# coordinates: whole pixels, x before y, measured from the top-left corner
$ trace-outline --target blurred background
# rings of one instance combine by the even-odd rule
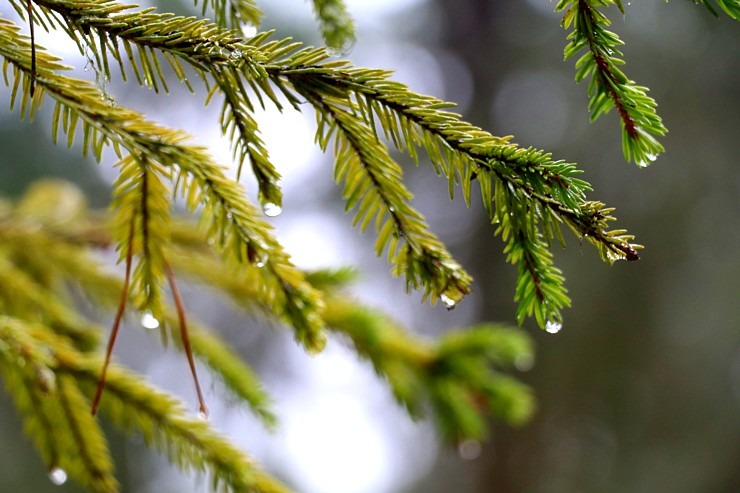
[[[457,102],[465,119],[498,134],[514,134],[516,143],[550,150],[556,157],[577,162],[596,191],[589,197],[617,208],[618,226],[629,229],[646,248],[639,263],[604,265],[592,249],[571,236],[566,249],[554,248],[573,301],[560,334],[547,334],[528,322],[523,327],[537,342],[537,359],[532,369],[518,376],[533,386],[540,404],[534,420],[519,430],[494,423],[490,441],[456,450],[440,445],[430,421],[413,422],[394,403],[385,385],[343,345],[333,341],[324,354],[311,358],[296,348],[289,333],[239,313],[211,293],[186,285],[190,310],[219,330],[262,376],[281,420],[277,432],[265,432],[246,410],[224,399],[218,381],[207,384],[213,424],[300,493],[534,493],[613,492],[730,493],[740,491],[740,192],[740,104],[740,38],[737,23],[683,0],[631,2],[624,18],[612,8],[613,29],[625,40],[626,75],[649,88],[670,133],[663,141],[667,150],[649,169],[623,162],[617,117],[614,113],[588,124],[586,85],[573,83],[574,61],[562,62],[565,33],[550,1],[436,0],[348,0],[358,28],[358,41],[345,55],[357,65],[395,69],[397,78],[418,92]],[[405,167],[416,205],[476,280],[475,293],[452,312],[419,304],[418,295],[403,296],[403,283],[390,277],[386,264],[372,255],[373,235],[354,232],[331,177],[331,162],[313,147],[313,115],[267,110],[258,116],[272,157],[284,176],[284,213],[274,221],[279,235],[299,266],[309,268],[355,265],[362,273],[353,293],[367,303],[384,309],[422,337],[432,338],[450,328],[487,320],[513,323],[515,269],[503,262],[502,245],[477,204],[470,210],[448,198],[446,181],[435,176],[428,163]],[[34,123],[20,122],[17,112],[0,113],[0,194],[17,198],[34,178],[54,176],[74,181],[85,190],[93,207],[105,207],[110,193],[112,155],[99,165],[80,159],[78,150],[50,143],[49,104]],[[188,130],[224,164],[230,163],[229,145],[217,134],[218,104],[203,109],[203,96],[175,86],[168,96],[114,80],[97,82],[121,103],[136,108],[158,122]],[[0,395],[0,493],[76,492],[75,485],[53,486],[21,429],[21,423],[6,395]],[[139,493],[206,492],[208,482],[183,475],[137,441],[110,432],[123,491]],[[184,359],[175,350],[158,348],[132,316],[116,350],[117,358],[195,406]],[[301,0],[261,1],[267,13],[264,26],[312,44],[320,43],[308,3]],[[76,76],[96,80],[88,61],[58,35],[42,35],[39,41],[76,68]],[[163,8],[183,14],[198,14],[191,2],[166,1]],[[18,19],[9,5],[2,5],[0,15]],[[8,108],[9,90],[1,88],[0,103]],[[109,325],[111,314],[98,313],[102,324]]]

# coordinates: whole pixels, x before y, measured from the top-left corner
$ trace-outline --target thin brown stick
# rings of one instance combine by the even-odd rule
[[[31,67],[30,90],[30,94],[32,98],[35,92],[36,74],[36,55],[35,36],[33,16],[33,6],[31,0],[27,0],[27,10],[30,33],[31,43]]]
[[[184,305],[182,298],[175,280],[175,277],[169,262],[165,261],[164,264],[165,271],[169,281],[178,316],[183,347],[188,361],[194,382],[198,400],[200,416],[208,417],[208,411],[201,389],[197,375],[189,335]]]
[[[132,265],[134,232],[136,216],[131,219],[129,235],[127,243],[126,264],[124,282],[118,308],[108,343],[105,357],[105,361],[99,378],[96,392],[91,409],[92,415],[96,415],[105,385],[107,369],[109,365],[112,352],[127,303],[129,285]]]

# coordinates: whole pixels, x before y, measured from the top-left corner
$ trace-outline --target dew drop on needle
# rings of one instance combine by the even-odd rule
[[[53,467],[49,472],[49,478],[52,483],[56,485],[62,485],[66,483],[67,479],[67,472],[63,469],[59,467]]]
[[[264,214],[269,217],[275,217],[280,215],[282,211],[282,207],[274,203],[268,202],[264,204],[263,209]]]
[[[159,319],[155,318],[152,313],[147,311],[143,315],[141,319],[141,325],[145,328],[150,330],[157,329],[160,325]]]

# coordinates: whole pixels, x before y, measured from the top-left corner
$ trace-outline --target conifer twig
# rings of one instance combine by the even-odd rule
[[[128,295],[128,291],[131,274],[133,251],[133,243],[135,223],[136,216],[132,216],[130,226],[128,243],[126,245],[125,268],[124,280],[119,302],[110,336],[107,344],[104,362],[99,377],[94,397],[92,403],[91,414],[96,416],[106,381],[106,377],[112,353],[116,340],[121,322],[124,316]]]
[[[195,366],[188,327],[184,304],[177,285],[173,271],[169,263],[165,261],[164,265],[166,274],[170,284],[172,294],[175,304],[178,319],[180,327],[180,332],[183,348],[186,355],[196,391],[199,405],[199,415],[204,419],[208,417],[208,411],[199,382]]]

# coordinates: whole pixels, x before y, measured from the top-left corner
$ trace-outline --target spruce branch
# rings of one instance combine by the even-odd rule
[[[723,11],[730,17],[735,20],[740,20],[740,2],[737,0],[715,0],[715,2],[720,8]],[[709,12],[710,12],[716,17],[720,17],[717,11],[708,0],[691,0],[695,4],[701,4],[705,6]]]
[[[37,445],[52,468],[61,467],[83,486],[94,492],[107,493],[119,491],[112,476],[110,461],[98,424],[90,417],[88,403],[80,391],[93,387],[99,376],[101,360],[79,352],[63,340],[47,331],[43,326],[24,323],[7,317],[0,317],[0,370],[7,385],[19,386],[17,371],[27,368],[43,368],[33,374],[44,375],[45,380],[31,380],[24,383],[28,393],[19,392],[17,388],[12,392],[23,415],[28,419],[27,430],[37,441]],[[166,453],[172,462],[185,470],[212,474],[213,491],[267,493],[288,492],[285,487],[259,470],[252,460],[210,429],[205,421],[189,419],[177,401],[144,383],[140,378],[111,364],[108,374],[108,397],[102,402],[101,411],[119,428],[128,433],[140,433],[146,442]],[[30,361],[23,367],[14,364],[20,354]],[[51,354],[46,348],[53,347]]]
[[[101,413],[112,421],[114,425],[129,433],[139,432],[146,443],[167,454],[171,462],[184,470],[203,474],[207,471],[211,475],[213,491],[268,493],[288,492],[287,488],[259,470],[254,462],[223,438],[212,431],[205,421],[189,418],[177,401],[167,395],[142,385],[141,378],[112,365],[108,377],[107,390],[108,396],[101,406]],[[89,383],[95,380],[98,369],[97,361],[79,360],[69,354],[60,355],[61,370],[83,383]]]
[[[312,3],[316,17],[321,27],[321,32],[326,45],[331,48],[339,50],[345,49],[355,41],[355,32],[354,23],[343,0],[313,0]]]
[[[452,331],[437,344],[420,341],[399,327],[391,320],[372,310],[345,300],[328,297],[325,318],[329,328],[350,338],[359,355],[370,360],[378,374],[387,379],[397,400],[407,408],[412,415],[419,416],[425,403],[431,404],[439,430],[448,442],[456,443],[469,439],[482,440],[487,432],[486,415],[491,414],[511,424],[521,424],[530,417],[534,409],[534,401],[529,388],[500,372],[533,357],[530,339],[519,331],[494,325],[483,325],[460,331]]]
[[[335,180],[345,182],[344,196],[347,210],[356,206],[358,211],[354,221],[363,231],[374,220],[378,236],[375,246],[376,254],[380,255],[387,246],[389,260],[394,266],[394,275],[403,275],[406,279],[408,288],[424,288],[424,296],[435,302],[440,298],[450,309],[469,292],[471,279],[429,230],[421,214],[407,204],[412,195],[403,186],[401,169],[391,158],[360,119],[333,103],[331,99],[315,92],[308,85],[300,85],[294,80],[295,89],[317,108],[318,127],[317,140],[325,150],[333,133],[335,141]]]
[[[150,311],[156,317],[161,315],[163,308],[162,290],[165,283],[165,258],[163,250],[168,243],[171,202],[172,193],[165,184],[165,177],[168,172],[163,166],[142,156],[127,155],[118,162],[119,174],[113,186],[114,193],[112,207],[117,213],[116,223],[114,229],[119,235],[115,240],[121,248],[119,262],[125,259],[138,258],[132,277],[131,290],[138,309]]]
[[[133,300],[124,296],[128,291],[126,284],[127,275],[120,277],[107,271],[98,261],[91,257],[89,249],[111,244],[115,221],[107,215],[87,214],[73,222],[57,223],[39,220],[46,217],[49,197],[61,197],[55,187],[70,192],[64,183],[47,181],[33,187],[14,210],[9,208],[0,219],[0,286],[0,306],[4,313],[27,320],[42,321],[56,334],[63,336],[77,348],[86,352],[95,350],[103,328],[75,312],[69,305],[68,286],[100,306],[117,312],[117,324],[123,323],[125,305]],[[270,407],[270,400],[254,373],[233,351],[210,330],[189,319],[190,339],[193,352],[211,369],[214,376],[222,380],[226,389],[239,400],[246,402],[254,413],[268,426],[275,425],[275,417]],[[197,234],[198,245],[184,250],[170,245],[164,253],[177,267],[198,258],[197,249],[204,249],[214,260],[210,265],[221,265],[224,272],[238,276],[237,271],[224,265],[204,238]],[[180,322],[175,309],[166,306],[160,320],[162,328],[170,328],[174,333]],[[173,224],[177,241],[192,243],[193,225],[178,223]],[[37,200],[39,187],[47,197],[46,206]],[[184,350],[181,337],[176,333],[172,339],[177,347]],[[44,273],[42,279],[33,279],[29,273]],[[257,287],[262,280],[256,277],[249,280]],[[30,215],[29,202],[35,204],[34,215]],[[113,342],[117,327],[115,323],[109,344]],[[106,372],[101,372],[100,381],[104,381]],[[53,202],[58,208],[62,200]],[[182,239],[186,228],[188,237]]]
[[[414,416],[422,416],[426,404],[432,404],[432,413],[446,439],[454,443],[466,439],[482,439],[486,432],[486,416],[491,415],[513,424],[524,422],[533,412],[534,400],[529,389],[502,373],[513,365],[522,366],[533,359],[531,342],[525,334],[512,329],[488,325],[468,329],[457,335],[446,338],[437,344],[423,340],[404,329],[386,315],[349,300],[338,290],[352,277],[349,272],[317,271],[306,276],[309,280],[326,288],[325,307],[322,313],[323,321],[329,330],[350,340],[359,356],[370,361],[377,373],[387,381],[397,400]],[[250,279],[235,275],[221,265],[215,257],[202,256],[195,262],[180,254],[172,257],[192,279],[222,291],[240,307],[250,311],[259,306],[260,291]],[[448,383],[453,384],[465,397],[462,404],[452,402],[453,396],[437,392]],[[458,372],[453,367],[469,357],[477,370],[475,375]],[[458,362],[451,366],[446,362],[451,359]],[[453,407],[459,411],[453,414],[448,410]],[[471,348],[478,348],[476,354]]]
[[[77,386],[77,381],[59,373],[57,354],[59,348],[58,339],[43,326],[3,315],[0,319],[0,373],[10,390],[17,408],[25,420],[25,430],[34,441],[50,471],[61,468],[85,488],[96,493],[112,493],[118,491],[107,443],[100,428],[90,415],[89,405]],[[24,365],[17,365],[18,357],[25,361]]]
[[[580,207],[590,186],[575,176],[581,172],[573,164],[555,160],[548,154],[535,149],[523,149],[511,143],[508,138],[498,138],[461,120],[458,115],[442,110],[450,105],[433,98],[415,94],[403,85],[388,80],[388,72],[353,68],[344,62],[328,62],[326,51],[319,49],[303,49],[288,40],[268,41],[267,35],[260,35],[244,43],[212,28],[202,46],[195,50],[181,40],[165,46],[152,31],[110,29],[110,19],[78,20],[106,31],[107,36],[120,36],[128,42],[166,51],[213,75],[220,88],[235,87],[227,90],[221,123],[223,132],[240,133],[235,149],[240,164],[250,153],[253,170],[260,184],[260,198],[279,206],[278,175],[269,161],[256,133],[256,124],[250,116],[251,103],[241,79],[258,94],[263,94],[279,107],[281,103],[265,80],[270,80],[294,107],[298,107],[297,93],[313,105],[319,119],[318,143],[325,149],[332,134],[338,140],[341,115],[344,140],[351,136],[353,140],[335,148],[345,157],[365,146],[365,156],[387,156],[381,161],[392,162],[379,143],[372,144],[367,134],[378,135],[377,120],[385,137],[418,160],[417,147],[424,147],[437,171],[449,177],[451,195],[456,184],[461,184],[465,199],[469,204],[472,181],[478,177],[484,201],[492,221],[511,221],[498,211],[492,196],[496,183],[507,183],[504,203],[523,199],[531,203],[529,208],[540,212],[540,225],[534,228],[513,227],[526,234],[518,244],[527,251],[521,258],[528,260],[521,271],[520,286],[525,285],[524,273],[536,286],[542,283],[558,286],[551,290],[535,289],[535,304],[523,305],[524,296],[517,295],[520,318],[522,313],[534,314],[543,328],[547,320],[561,320],[560,309],[569,304],[559,273],[552,268],[535,269],[534,264],[550,265],[545,247],[554,235],[560,238],[559,223],[566,222],[573,226],[588,225],[590,232],[593,221],[585,216]],[[419,234],[431,241],[432,249],[416,248],[411,241],[408,248],[398,249],[399,237],[410,241],[397,220],[377,223],[379,233],[376,251],[388,249],[395,273],[406,275],[409,287],[424,287],[424,295],[435,299],[441,297],[452,306],[469,291],[467,276],[440,246],[432,234],[417,228]],[[349,208],[359,199],[357,220],[371,222],[379,202],[366,192],[375,179],[351,181],[355,195],[345,194]],[[391,205],[392,187],[375,182],[388,211],[399,211],[391,216],[400,217],[407,211],[413,219],[415,212],[399,202]],[[237,65],[218,58],[197,58],[193,53],[212,52],[214,45],[228,47],[229,60],[237,53]],[[598,247],[601,253],[635,249],[629,244],[613,248],[607,231],[599,231],[594,238],[607,241]],[[575,221],[567,221],[564,215],[577,216]],[[586,230],[578,232],[579,238],[587,235]],[[391,166],[381,168],[387,173]]]
[[[498,138],[461,120],[457,114],[439,110],[451,105],[434,98],[414,94],[403,84],[387,81],[387,72],[341,67],[338,71],[334,63],[329,67],[269,69],[267,73],[284,76],[314,105],[306,87],[321,88],[323,99],[348,108],[380,140],[375,120],[381,123],[383,137],[418,160],[417,147],[424,148],[438,173],[447,176],[452,197],[456,184],[461,184],[465,200],[469,204],[472,184],[476,178],[492,222],[499,224],[496,233],[516,232],[506,250],[511,261],[520,265],[515,299],[519,302],[517,316],[520,323],[526,315],[534,315],[540,326],[545,328],[548,323],[559,324],[562,319],[561,309],[570,305],[560,271],[553,266],[549,245],[553,237],[563,241],[559,230],[561,222],[570,225],[580,239],[590,235],[589,241],[596,245],[605,261],[610,263],[619,258],[637,259],[636,249],[640,246],[630,244],[631,236],[619,236],[625,231],[609,232],[606,221],[598,221],[584,197],[590,185],[576,176],[581,173],[574,164],[552,159],[550,154],[531,148],[520,148],[505,138]],[[328,132],[320,123],[317,139],[322,146],[326,146]]]
[[[82,121],[83,129],[93,137],[84,140],[97,149],[106,144],[113,145],[114,149],[124,148],[141,160],[145,158],[167,168],[170,176],[176,176],[174,181],[187,200],[187,205],[193,210],[201,204],[205,206],[201,218],[208,227],[209,237],[216,238],[224,256],[236,265],[259,258],[265,258],[264,274],[266,290],[270,291],[275,308],[296,330],[296,338],[312,351],[319,350],[323,344],[319,319],[316,313],[320,306],[320,296],[302,279],[302,274],[293,267],[277,242],[271,237],[269,225],[259,218],[259,213],[248,204],[242,187],[225,176],[224,170],[211,159],[201,148],[180,144],[188,137],[182,132],[170,130],[149,122],[133,111],[108,104],[95,87],[84,81],[67,78],[56,71],[64,68],[41,50],[37,50],[38,66],[37,80],[39,89],[32,105],[28,100],[26,91],[21,101],[22,115],[27,107],[35,108],[46,95],[57,100],[52,129],[55,136],[60,128],[67,133],[69,145],[73,140],[78,121]],[[0,37],[0,53],[13,68],[13,102],[16,98],[17,89],[21,81],[27,86],[29,82],[29,58],[27,40],[18,34],[17,28],[8,22],[0,22]],[[11,49],[19,45],[20,51]]]
[[[103,149],[111,147],[118,157],[119,176],[114,185],[113,214],[90,214],[74,200],[69,216],[45,206],[44,191],[16,207],[0,208],[0,376],[24,419],[26,429],[51,471],[61,466],[79,483],[94,492],[117,492],[107,445],[86,399],[100,383],[92,403],[120,429],[141,435],[183,469],[212,475],[214,491],[282,492],[287,490],[202,422],[190,419],[177,401],[110,362],[112,345],[129,303],[157,318],[165,334],[181,328],[174,344],[185,352],[194,375],[193,353],[268,425],[274,422],[268,398],[254,373],[215,335],[188,317],[174,274],[226,292],[237,304],[293,327],[296,339],[313,352],[323,348],[325,326],[344,339],[386,379],[397,400],[417,417],[429,406],[443,435],[449,442],[483,438],[490,414],[516,425],[530,417],[535,403],[529,389],[510,374],[532,363],[531,341],[521,332],[493,324],[453,331],[436,343],[420,340],[383,314],[350,300],[340,290],[352,276],[345,271],[305,273],[293,266],[258,209],[247,200],[244,189],[201,148],[187,144],[187,134],[158,125],[115,103],[102,87],[63,76],[63,64],[35,43],[35,29],[62,29],[77,45],[101,79],[109,79],[116,64],[124,80],[130,78],[154,91],[169,91],[169,68],[178,82],[195,92],[192,75],[203,80],[209,102],[222,99],[219,128],[232,143],[238,178],[247,162],[258,184],[257,196],[265,212],[281,208],[280,174],[270,159],[254,112],[257,106],[312,108],[317,119],[316,141],[323,151],[334,148],[336,179],[360,229],[376,228],[375,253],[387,253],[394,274],[406,277],[407,287],[422,290],[424,297],[453,306],[470,290],[471,280],[413,207],[400,165],[391,157],[390,147],[406,153],[418,164],[427,161],[448,181],[451,199],[459,186],[468,206],[477,185],[490,221],[505,243],[504,254],[519,269],[515,295],[518,323],[530,315],[547,331],[557,331],[570,301],[550,250],[554,239],[564,243],[561,227],[566,224],[579,239],[594,244],[604,261],[637,260],[639,247],[625,230],[610,228],[613,209],[585,197],[591,186],[580,178],[577,167],[536,148],[521,148],[508,137],[496,137],[447,110],[451,104],[412,91],[390,80],[387,71],[357,68],[347,62],[330,60],[331,50],[305,47],[288,39],[273,40],[268,32],[243,40],[237,28],[259,23],[262,13],[253,0],[201,0],[203,12],[212,11],[215,24],[107,0],[9,0],[31,27],[30,42],[13,23],[0,19],[0,54],[12,109],[18,106],[21,119],[34,117],[44,99],[53,99],[52,138],[71,145],[81,131],[83,152],[101,160]],[[646,89],[629,80],[617,67],[622,64],[619,40],[600,8],[615,5],[623,12],[621,0],[560,0],[564,28],[572,28],[565,58],[586,51],[576,64],[578,81],[590,76],[589,104],[592,120],[615,107],[621,121],[625,156],[644,166],[664,149],[656,139],[666,132]],[[314,0],[312,4],[328,47],[339,50],[354,40],[354,27],[342,0]],[[102,329],[73,310],[71,292],[78,293],[118,312],[105,359],[93,349]],[[116,244],[127,270],[123,278],[105,272],[88,250]],[[180,197],[201,222],[201,231],[172,216],[173,202]],[[735,0],[715,0],[729,16],[738,19]],[[161,289],[169,283],[175,306],[165,302]],[[99,402],[101,382],[107,381],[109,397]],[[201,413],[206,412],[196,377]],[[694,0],[715,12],[709,0]]]
[[[564,51],[565,59],[569,59],[586,49],[588,51],[576,61],[576,82],[580,81],[591,75],[588,91],[590,116],[592,121],[614,108],[619,114],[622,130],[622,147],[625,158],[629,161],[633,159],[638,166],[645,167],[655,160],[665,150],[656,138],[664,135],[667,131],[656,111],[656,102],[647,95],[648,88],[636,85],[617,67],[625,62],[619,57],[623,55],[618,47],[623,43],[616,34],[605,29],[610,25],[610,21],[597,7],[615,5],[614,0],[560,0],[556,8],[558,12],[566,11],[561,24],[566,30],[572,25],[574,30],[568,35],[569,42]]]
[[[234,29],[238,28],[243,24],[259,25],[263,16],[263,13],[254,0],[201,0],[202,8],[202,15],[205,16],[209,6],[214,15],[214,18],[217,24],[222,27]]]

